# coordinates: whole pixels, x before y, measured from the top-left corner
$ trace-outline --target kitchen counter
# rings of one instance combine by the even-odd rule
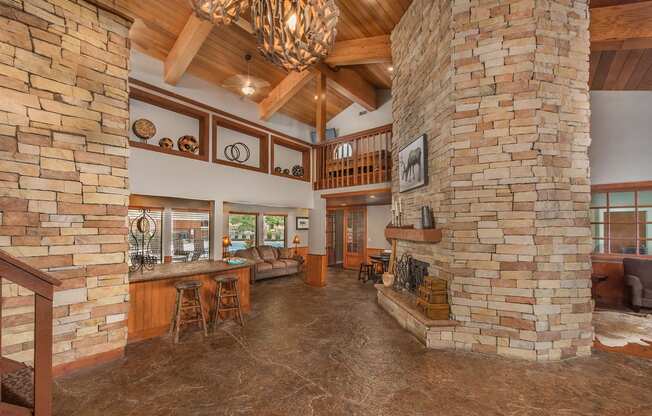
[[[173,263],[157,264],[153,270],[143,270],[129,273],[129,283],[135,283],[200,275],[207,275],[220,274],[224,272],[246,268],[253,266],[254,262],[247,260],[246,264],[232,265],[222,261],[203,261],[183,263]]]

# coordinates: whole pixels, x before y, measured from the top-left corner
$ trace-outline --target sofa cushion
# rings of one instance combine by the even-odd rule
[[[272,262],[277,260],[277,252],[275,248],[274,247],[266,246],[260,246],[262,247],[258,247],[258,252],[259,250],[260,255],[265,262]]]
[[[274,269],[283,269],[287,268],[287,266],[285,262],[283,261],[274,261],[271,263]]]
[[[279,259],[292,259],[293,257],[293,250],[289,248],[280,248],[279,250],[278,248],[279,255]]]
[[[271,263],[261,262],[263,263],[258,263],[256,266],[256,271],[259,272],[263,272],[268,271],[273,269],[273,265]]]
[[[286,267],[297,267],[299,266],[299,262],[295,260],[291,259],[285,259],[281,260],[288,266]]]
[[[248,248],[250,249],[240,250],[235,253],[235,257],[240,257],[255,261],[256,262],[262,261],[262,260],[256,248]]]

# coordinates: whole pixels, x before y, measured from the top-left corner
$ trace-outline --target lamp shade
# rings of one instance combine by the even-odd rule
[[[293,244],[297,245],[301,243],[300,238],[298,235],[295,235],[293,240]]]
[[[222,242],[223,247],[226,247],[224,248],[231,246],[232,244],[231,240],[229,236],[224,236]]]

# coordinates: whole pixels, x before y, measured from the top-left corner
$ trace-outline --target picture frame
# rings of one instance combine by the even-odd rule
[[[398,159],[399,187],[399,192],[403,193],[409,191],[425,186],[428,182],[427,149],[427,135],[423,134],[404,146],[399,150]]]
[[[310,222],[309,217],[296,217],[296,230],[309,230],[310,226]]]

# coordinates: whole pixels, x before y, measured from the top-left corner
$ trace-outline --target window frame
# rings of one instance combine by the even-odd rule
[[[262,245],[266,247],[266,230],[265,217],[284,217],[284,244],[282,248],[288,248],[288,214],[270,213],[262,213],[262,226],[263,224],[262,233]]]
[[[258,247],[259,239],[259,230],[258,223],[260,214],[256,212],[240,212],[232,211],[234,212],[229,211],[227,215],[227,234],[233,243],[234,239],[231,239],[230,230],[230,219],[232,215],[247,216],[251,216],[255,217],[254,226],[255,226],[254,237],[255,238],[253,247]],[[228,252],[232,253],[238,250],[231,250],[229,247]]]
[[[652,220],[646,218],[645,222],[640,221],[640,209],[652,209],[652,204],[639,204],[639,193],[652,191],[652,181],[638,182],[614,184],[594,185],[591,188],[591,199],[589,206],[591,235],[593,248],[595,249],[595,243],[601,239],[605,247],[605,252],[601,253],[592,251],[592,255],[594,259],[648,258],[652,259],[652,254],[640,254],[641,247],[641,243],[645,243],[647,248],[647,241],[652,242],[652,235],[648,236],[646,235],[645,239],[641,239],[641,225],[645,226],[652,225]],[[635,209],[634,210],[636,235],[629,239],[622,239],[616,238],[617,241],[627,241],[634,240],[636,247],[636,254],[616,253],[611,253],[611,245],[610,228],[608,230],[604,238],[596,238],[593,233],[595,225],[610,226],[612,222],[609,214],[611,209],[621,209],[623,208]],[[634,204],[623,206],[612,206],[610,202],[612,193],[619,193],[622,192],[634,193]],[[606,218],[601,222],[593,222],[592,209],[604,209]],[[593,205],[592,201],[595,194],[606,194],[606,205]]]
[[[170,210],[170,242],[171,256],[172,258],[171,263],[175,263],[174,258],[175,254],[174,245],[175,221],[174,216],[174,212],[183,212],[206,213],[208,214],[208,258],[202,260],[201,258],[194,261],[187,261],[187,263],[191,263],[201,261],[209,261],[213,260],[213,241],[212,234],[214,225],[212,211],[211,209],[193,208],[178,208],[172,207]]]

